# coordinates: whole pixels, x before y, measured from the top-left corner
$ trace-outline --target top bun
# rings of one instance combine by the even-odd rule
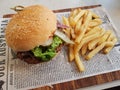
[[[40,5],[33,5],[35,6],[30,6],[23,9],[23,11],[19,11],[18,13],[14,15],[8,24],[6,28],[6,32],[5,30],[6,36],[5,34],[6,41],[9,47],[10,47],[15,51],[28,51],[34,48],[35,47],[43,44],[48,40],[51,35],[52,37],[56,29],[56,22],[57,24],[56,16],[52,11],[45,7]]]

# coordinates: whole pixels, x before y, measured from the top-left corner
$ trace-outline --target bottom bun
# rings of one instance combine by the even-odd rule
[[[29,64],[36,64],[44,62],[48,62],[46,61],[44,61],[37,58],[29,51],[25,51],[27,52],[17,52],[17,56],[20,60],[24,61]],[[61,50],[63,46],[63,44],[61,44],[57,49],[56,47],[56,52],[57,52],[56,56],[54,58],[56,57]]]

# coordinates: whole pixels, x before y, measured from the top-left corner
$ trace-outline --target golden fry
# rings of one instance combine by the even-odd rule
[[[102,20],[98,18],[98,19],[91,20],[97,22],[100,24],[102,24]]]
[[[74,17],[78,12],[78,10],[77,9],[73,10],[70,14],[70,17]]]
[[[92,15],[92,16],[94,19],[99,18],[100,18],[96,13],[92,12],[91,11]]]
[[[112,41],[107,41],[105,47],[110,47],[114,46],[115,43]]]
[[[72,49],[74,49],[73,45],[69,45],[69,58],[70,62],[74,60],[74,50]]]
[[[77,8],[78,12],[82,11],[79,7],[78,10]]]
[[[81,27],[82,23],[82,18],[80,19],[79,20],[76,24],[75,28],[75,32],[76,34],[80,32]]]
[[[114,34],[113,36],[112,30],[107,40],[108,41],[112,41],[114,38]]]
[[[117,41],[117,38],[114,37],[113,41],[111,42],[113,42],[113,46],[107,47],[102,51],[106,54],[110,52],[110,51],[114,46]]]
[[[90,52],[89,53],[85,58],[87,60],[91,59],[94,55],[104,48],[105,44],[107,43],[106,42],[102,43],[102,44],[98,46]]]
[[[69,17],[69,22],[71,27],[74,28],[76,24],[76,23],[73,18],[74,17]]]
[[[85,68],[81,60],[80,59],[79,53],[76,53],[75,56],[75,62],[80,72],[81,71],[85,71]]]
[[[86,10],[86,11],[83,17],[83,23],[85,23],[85,22],[87,18],[86,18],[88,14],[89,10]],[[90,16],[92,17],[92,15]],[[92,19],[93,18],[91,18],[91,19]]]
[[[88,46],[86,43],[85,46],[84,44],[81,50],[81,54],[82,56],[86,54]]]
[[[94,28],[88,31],[84,36],[84,37],[88,37],[89,35],[93,35],[95,33],[100,31],[102,29],[99,27],[94,27]]]
[[[75,34],[74,29],[71,28],[70,31],[71,31],[71,35],[72,39],[75,39]]]
[[[96,34],[91,35],[82,39],[82,40],[76,47],[76,51],[74,52],[77,52],[81,49],[83,45],[96,38],[99,36],[99,32],[96,32]]]
[[[103,29],[101,29],[100,33],[98,37],[99,38],[96,38],[92,40],[88,43],[88,49],[90,50],[94,49],[100,40],[102,36],[105,32],[105,30]]]
[[[91,50],[95,48],[101,37],[99,37],[94,39],[88,43],[88,49]]]
[[[79,34],[75,40],[76,43],[80,43],[80,42],[84,35],[86,31],[90,21],[92,17],[91,16],[91,12],[88,12],[88,15],[87,15],[85,23],[81,26],[81,31],[83,32],[79,33]]]
[[[74,21],[77,23],[80,18],[85,14],[86,10],[82,10],[74,17]]]
[[[93,28],[88,27],[85,33],[87,33]]]
[[[63,22],[66,26],[70,26],[68,18],[67,18],[63,16]],[[70,28],[65,28],[67,29],[63,29],[63,30],[68,37],[70,38]]]
[[[104,35],[102,37],[98,43],[98,45],[99,45],[107,40],[108,38],[111,33],[111,31],[106,31]]]
[[[91,20],[90,24],[89,22],[89,27],[93,27],[98,26],[102,24],[102,20],[100,19],[93,19],[95,20]]]
[[[63,16],[63,22],[66,26],[70,26],[68,18],[67,18]]]

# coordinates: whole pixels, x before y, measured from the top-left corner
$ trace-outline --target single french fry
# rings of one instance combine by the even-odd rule
[[[75,56],[74,58],[74,52],[73,48],[74,50],[73,45],[69,45],[69,58],[70,62],[74,60]]]
[[[88,12],[88,15],[87,15],[85,23],[82,25],[81,30],[83,32],[79,33],[79,34],[75,40],[76,43],[79,43],[83,37],[86,31],[90,21],[92,17],[91,16],[91,12]]]
[[[78,12],[82,11],[81,8],[76,9],[78,10]]]
[[[70,17],[74,17],[78,12],[78,10],[77,9],[73,10],[70,14]]]
[[[102,24],[102,20],[98,18],[91,21],[99,22],[97,23]]]
[[[92,28],[88,27],[85,33],[89,33],[87,32],[91,31]]]
[[[91,50],[95,48],[101,37],[97,37],[99,38],[96,38],[92,40],[88,43],[88,49]]]
[[[84,37],[81,42],[87,43],[92,40],[99,37],[100,33],[101,32],[97,32],[93,34],[92,34],[87,37]]]
[[[84,43],[85,42],[80,42],[79,44],[77,43],[75,44],[74,51],[75,53],[79,52],[82,47]]]
[[[66,26],[70,26],[68,18],[67,18],[63,16],[62,19],[63,17],[63,22]]]
[[[102,43],[102,44],[98,46],[90,52],[89,53],[85,58],[87,60],[91,59],[94,55],[104,48],[105,44],[107,43],[106,42]]]
[[[114,46],[117,41],[117,38],[114,37],[113,41],[111,42],[113,42],[113,46],[108,47],[103,50],[104,54],[105,54],[109,53]]]
[[[77,23],[80,18],[85,14],[86,10],[82,10],[74,17],[74,21]]]
[[[110,47],[114,46],[115,43],[111,41],[107,41],[105,47]]]
[[[102,28],[99,36],[97,36],[99,37],[92,40],[88,43],[88,49],[90,50],[94,49],[100,40],[102,36],[105,32],[105,30],[103,29]]]
[[[86,71],[85,70],[85,68],[81,60],[80,59],[79,53],[76,53],[75,56],[75,62],[80,72]]]
[[[63,22],[66,26],[70,26],[68,18],[67,18],[63,16]],[[63,29],[63,30],[68,37],[70,38],[70,28],[65,28],[67,29]]]
[[[85,23],[85,22],[87,18],[86,18],[89,12],[89,10],[86,10],[85,14],[83,16],[83,23]],[[90,16],[92,17],[92,15]],[[91,18],[91,19],[92,19],[93,18]]]
[[[74,28],[76,24],[76,23],[73,18],[74,17],[69,17],[69,22],[71,27]]]
[[[88,45],[86,44],[82,47],[81,52],[81,54],[82,56],[86,54]]]
[[[75,39],[75,34],[74,29],[71,28],[70,31],[71,31],[71,35],[72,39]]]
[[[108,41],[112,41],[114,38],[114,34],[113,36],[112,30],[107,40]]]
[[[103,35],[98,43],[98,45],[99,45],[107,40],[109,36],[111,33],[110,29],[109,31],[107,30],[104,35]]]
[[[93,19],[95,20],[91,20],[89,24],[89,27],[93,27],[98,26],[102,24],[102,20],[100,19]]]
[[[102,29],[99,27],[94,27],[94,28],[88,31],[86,32],[88,33],[85,33],[84,37],[88,37],[89,35],[93,35],[95,33],[100,31]]]
[[[75,32],[76,34],[79,33],[81,28],[83,18],[82,20],[82,18],[80,19],[79,20],[76,24],[75,28]]]
[[[91,35],[82,39],[82,41],[78,44],[77,45],[75,51],[76,52],[77,52],[81,49],[83,45],[96,38],[99,36],[99,32],[96,32],[96,34]]]
[[[97,14],[91,11],[92,15],[92,16],[94,19],[99,18],[100,18]]]

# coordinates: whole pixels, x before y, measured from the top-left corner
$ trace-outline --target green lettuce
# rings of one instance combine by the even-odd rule
[[[53,41],[51,45],[46,47],[41,46],[37,47],[36,47],[32,50],[32,54],[33,53],[35,57],[40,58],[40,60],[44,61],[48,61],[52,59],[56,54],[56,49],[59,45],[63,43],[63,42],[58,36],[54,36],[53,39]]]

